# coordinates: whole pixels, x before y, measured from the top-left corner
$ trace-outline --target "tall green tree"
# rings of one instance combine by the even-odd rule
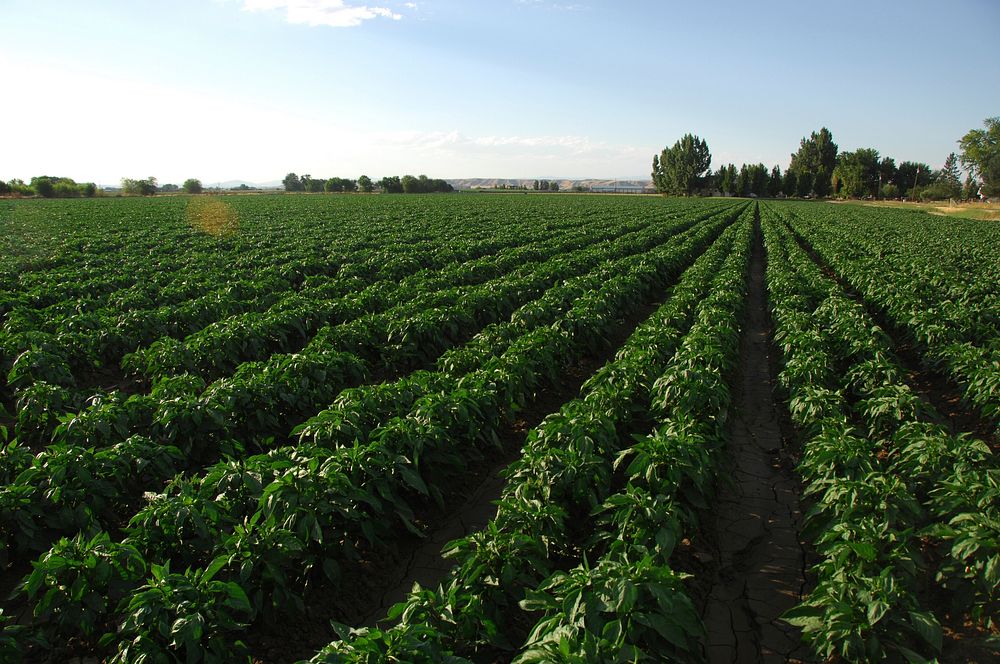
[[[796,195],[797,189],[797,180],[795,172],[790,168],[785,170],[782,182],[782,192],[786,196],[791,197]]]
[[[380,179],[379,185],[382,193],[403,193],[403,188],[399,176],[386,176]]]
[[[734,191],[734,195],[742,197],[750,196],[751,190],[751,175],[747,165],[743,163],[735,179]]]
[[[370,177],[366,175],[360,175],[357,180],[357,185],[360,192],[365,193],[371,193],[374,188],[374,184]]]
[[[1000,196],[1000,116],[988,118],[984,121],[985,128],[971,130],[959,140],[961,164],[969,170],[970,174],[981,182],[981,192],[987,196]]]
[[[879,185],[880,191],[883,186],[894,182],[897,168],[894,158],[885,157],[880,161],[879,168]]]
[[[47,176],[36,176],[31,179],[30,184],[36,195],[45,198],[51,198],[55,196],[55,182],[59,179]]]
[[[711,165],[711,155],[706,142],[693,134],[686,134],[670,148],[665,148],[658,157],[654,155],[653,164],[652,179],[657,191],[661,193],[691,195],[704,184],[704,178]]]
[[[979,198],[980,186],[977,180],[970,174],[967,177],[962,192],[962,198],[966,200],[976,200]]]
[[[779,166],[775,165],[771,170],[767,185],[767,196],[774,198],[782,191],[782,174]]]
[[[768,170],[764,164],[759,163],[748,166],[749,178],[750,192],[759,198],[767,195],[768,177]]]
[[[880,159],[878,151],[872,148],[861,148],[852,152],[841,153],[834,171],[834,176],[841,186],[840,194],[848,197],[857,198],[878,195],[879,185]]]
[[[310,174],[305,174],[300,177],[300,181],[304,191],[314,193],[323,192],[326,180],[320,178],[312,178]]]
[[[200,180],[194,178],[190,178],[185,180],[182,186],[185,193],[190,194],[201,194],[203,191],[203,186]]]
[[[895,184],[899,192],[903,195],[913,198],[919,189],[930,184],[933,171],[927,163],[904,161],[898,166],[893,184]]]
[[[958,159],[954,151],[947,156],[939,177],[939,181],[953,193],[953,197],[957,198],[960,194],[962,185]]]
[[[817,132],[812,132],[809,138],[801,138],[799,150],[792,155],[790,168],[798,175],[805,174],[809,176],[812,191],[816,196],[823,197],[830,193],[832,175],[837,162],[838,146],[833,140],[833,134],[824,126]]]
[[[796,190],[795,193],[798,197],[804,197],[810,194],[813,190],[813,176],[807,172],[800,172],[795,175]]]
[[[724,194],[729,196],[733,195],[735,184],[734,180],[735,166],[730,164],[719,169],[719,188]]]
[[[283,183],[285,191],[292,192],[303,191],[303,186],[301,180],[297,174],[293,172],[289,172],[283,180]]]

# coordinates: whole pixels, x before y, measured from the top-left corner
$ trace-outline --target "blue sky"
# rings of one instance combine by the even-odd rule
[[[432,177],[648,177],[652,155],[690,131],[707,140],[714,164],[755,162],[785,167],[803,135],[827,125],[842,150],[873,146],[886,156],[940,166],[963,134],[1000,112],[1000,2],[985,0],[886,2],[737,2],[489,0],[170,0],[0,0],[0,65],[5,73],[0,106],[0,180],[48,173],[104,183],[153,174],[163,183],[197,177],[206,183],[235,179],[269,182],[293,171],[318,177],[425,173]]]

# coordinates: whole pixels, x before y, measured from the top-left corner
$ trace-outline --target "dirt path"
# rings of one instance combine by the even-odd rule
[[[415,582],[426,588],[435,588],[446,576],[455,562],[442,557],[441,552],[448,542],[468,535],[485,527],[496,514],[496,506],[493,502],[500,498],[505,482],[500,473],[514,460],[515,454],[508,459],[491,469],[477,488],[450,517],[416,546],[404,560],[394,575],[388,580],[387,587],[377,604],[361,622],[362,626],[374,626],[385,617],[389,608],[395,604],[405,600]]]
[[[764,278],[764,251],[758,222],[752,249],[747,318],[741,340],[741,373],[738,380],[729,456],[732,466],[724,471],[715,509],[714,537],[717,547],[718,569],[703,615],[708,633],[706,651],[710,664],[805,661],[809,653],[801,644],[797,630],[777,619],[779,615],[799,602],[805,583],[805,555],[798,536],[801,515],[798,502],[799,487],[792,473],[782,463],[782,435],[772,391],[770,368],[770,318],[767,307]]]

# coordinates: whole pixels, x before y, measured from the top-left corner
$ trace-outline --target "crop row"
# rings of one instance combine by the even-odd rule
[[[388,256],[374,250],[366,254],[368,258],[342,267],[336,276],[314,283],[307,277],[305,287],[276,302],[261,314],[261,302],[270,302],[270,295],[249,306],[228,300],[190,303],[193,315],[225,313],[230,304],[250,311],[224,319],[181,342],[161,333],[157,316],[141,336],[161,339],[151,347],[126,357],[125,367],[152,380],[184,371],[197,371],[207,378],[220,376],[244,360],[262,359],[272,353],[297,351],[322,325],[382,311],[426,291],[459,285],[481,283],[527,261],[535,261],[601,241],[604,237],[632,233],[648,224],[643,218],[629,223],[594,221],[593,228],[547,241],[547,229],[532,234],[533,240],[526,245],[523,235],[508,241],[495,240],[433,251],[421,245],[419,253]],[[113,321],[90,320],[73,326],[84,328],[77,334],[53,336],[36,331],[8,337],[8,341],[32,344],[17,356],[7,377],[18,390],[17,411],[28,419],[19,429],[45,438],[59,414],[82,407],[84,400],[95,395],[85,386],[75,390],[76,375],[101,364],[117,363],[123,349],[139,340],[119,344],[124,333]],[[239,298],[251,298],[274,287],[264,273],[258,283],[240,291]],[[117,349],[110,356],[95,360],[94,346],[109,347]],[[514,248],[497,256],[479,256],[507,246]],[[130,312],[128,320],[141,320],[141,312]],[[433,268],[451,267],[438,274]],[[138,321],[141,328],[151,321]]]
[[[376,283],[388,286],[401,277],[399,266],[411,267],[417,256],[431,269],[474,259],[484,250],[493,248],[474,245],[465,253],[449,252],[439,258],[425,246],[408,247],[386,264],[382,256],[344,267],[334,276],[307,276],[298,283],[287,275],[288,267],[277,265],[263,268],[251,277],[232,281],[219,289],[220,274],[210,275],[215,290],[174,303],[168,292],[145,308],[130,304],[125,312],[103,308],[88,312],[83,301],[66,301],[42,311],[18,309],[9,313],[0,343],[4,349],[2,367],[14,396],[39,380],[65,387],[80,387],[82,396],[89,396],[85,378],[103,367],[116,366],[126,354],[161,339],[183,338],[220,320],[238,321],[258,319],[264,313],[300,309],[321,298],[341,297]],[[119,292],[114,293],[115,298],[128,297]],[[42,321],[55,329],[45,330]],[[64,310],[52,312],[56,306]]]
[[[783,356],[779,384],[787,391],[790,415],[806,441],[799,471],[806,483],[805,494],[811,504],[806,516],[806,531],[822,560],[813,570],[818,582],[808,598],[785,617],[800,628],[820,658],[836,656],[848,661],[917,660],[940,654],[943,628],[922,594],[931,578],[949,591],[955,609],[981,621],[996,615],[1000,577],[999,515],[1000,477],[995,459],[986,444],[963,435],[953,436],[934,422],[937,414],[908,387],[905,373],[894,356],[888,336],[872,321],[861,304],[853,300],[809,258],[775,210],[765,206],[762,222],[768,255],[767,279],[777,344]]]
[[[85,606],[94,605],[98,596],[106,598],[86,622],[95,637],[121,595],[116,582],[132,589],[149,569],[148,591],[135,595],[120,629],[139,638],[134,644],[141,650],[167,648],[153,623],[180,610],[175,598],[194,593],[220,610],[245,588],[252,613],[265,617],[280,609],[293,610],[318,573],[335,582],[339,565],[361,546],[376,547],[393,532],[393,523],[409,523],[409,500],[418,495],[438,495],[448,479],[475,455],[475,446],[495,443],[488,432],[496,428],[499,415],[530,394],[539,376],[594,342],[620,315],[678,270],[729,221],[724,217],[698,227],[648,254],[605,282],[600,290],[581,296],[555,326],[540,327],[513,341],[504,353],[460,380],[454,389],[421,397],[404,417],[389,420],[370,434],[368,443],[333,450],[310,445],[276,450],[268,455],[218,464],[197,478],[177,480],[132,519],[126,539],[121,544],[101,535],[64,540],[41,558],[25,588],[34,600],[39,633],[52,637],[81,631],[67,616],[79,619],[80,598],[61,598],[53,589],[77,583],[87,587]],[[95,548],[106,552],[105,559],[134,559],[142,572],[94,579],[64,561],[87,559]],[[170,565],[195,565],[185,574],[170,573]],[[225,618],[204,630],[227,630]],[[119,655],[127,660],[136,654],[126,649]]]
[[[667,301],[633,334],[615,357],[584,384],[580,397],[565,404],[528,435],[522,457],[506,470],[507,482],[495,517],[482,531],[451,543],[447,552],[457,565],[438,589],[415,588],[407,600],[389,611],[389,629],[340,630],[342,639],[318,653],[313,662],[398,661],[468,661],[461,658],[499,651],[517,655],[516,661],[572,661],[601,656],[624,661],[669,657],[680,660],[699,658],[701,625],[693,606],[667,562],[691,509],[714,486],[713,449],[717,449],[729,394],[725,375],[736,360],[738,324],[748,254],[751,210],[687,271],[670,293]],[[635,442],[630,435],[648,419],[657,423],[655,432]],[[535,620],[524,643],[516,639]]]
[[[856,213],[826,216],[812,208],[796,209],[789,219],[791,226],[822,258],[896,328],[904,331],[923,353],[927,364],[940,369],[963,389],[965,400],[993,422],[1000,421],[1000,268],[995,258],[1000,250],[1000,233],[969,221],[976,235],[964,238],[961,220],[947,220],[947,230],[921,219],[894,215],[874,233],[871,228],[877,217]]]
[[[148,310],[131,306],[128,311],[88,310],[84,300],[63,301],[60,311],[20,308],[9,313],[3,329],[4,371],[13,390],[21,390],[39,380],[65,387],[76,386],[78,378],[103,366],[117,364],[125,353],[161,339],[135,357],[126,358],[125,366],[154,380],[168,373],[199,369],[207,378],[230,372],[240,361],[258,359],[275,351],[286,352],[296,349],[322,325],[333,321],[338,313],[365,305],[364,311],[380,311],[391,305],[383,300],[399,301],[416,290],[443,288],[445,284],[477,283],[491,273],[495,277],[523,261],[535,260],[554,247],[567,251],[591,243],[607,230],[596,222],[586,233],[539,234],[525,247],[523,237],[507,236],[446,247],[429,242],[406,244],[390,257],[375,249],[354,252],[351,263],[298,262],[293,270],[281,262],[260,268],[254,275],[192,300],[174,303],[168,293]],[[174,338],[181,333],[206,327],[183,345]],[[217,273],[208,277],[218,283],[222,276]],[[118,299],[125,297],[120,290],[112,295]],[[45,332],[43,322],[56,328]]]
[[[480,273],[476,267],[461,270],[455,279],[478,284],[470,288],[420,292],[414,287],[399,290],[396,296],[405,301],[378,315],[363,315],[365,295],[341,300],[341,309],[354,309],[346,324],[324,327],[302,350],[337,350],[359,353],[376,367],[419,363],[442,346],[439,331],[471,317],[483,320],[517,305],[511,291],[520,278],[522,297],[531,295],[530,291],[585,271],[615,255],[620,260],[651,247],[691,225],[692,221],[653,227],[638,233],[626,233],[614,241],[564,255],[552,249],[546,262],[520,267],[510,274],[497,277],[492,267],[483,278],[469,279],[468,273]],[[176,408],[164,413],[161,405],[185,397],[189,402],[196,396],[193,391],[204,389],[204,394],[229,391],[227,385],[240,382],[242,374],[249,380],[263,380],[249,375],[259,371],[274,374],[294,356],[280,353],[263,364],[250,364],[240,369],[240,374],[205,387],[199,379],[180,377],[155,386],[152,394],[127,396],[117,393],[91,399],[88,407],[78,413],[59,418],[58,413],[72,400],[66,389],[45,383],[36,384],[19,400],[16,432],[21,443],[43,442],[74,445],[101,446],[136,432],[177,443],[177,433],[156,434],[157,423],[167,424],[177,417]],[[440,276],[432,282],[424,279],[423,285],[452,286]],[[211,404],[198,402],[210,413],[194,420],[213,418]],[[191,434],[206,434],[204,426],[192,426]],[[275,435],[270,428],[264,428],[264,435]],[[492,282],[481,283],[489,275],[495,277]],[[308,310],[299,313],[304,317],[312,317]],[[280,410],[274,417],[285,417]]]
[[[509,316],[520,302],[533,299],[558,280],[581,269],[556,257],[549,263],[528,267],[499,281],[454,292],[437,309],[427,308],[425,298],[417,297],[408,317],[382,321],[377,317],[365,317],[348,324],[324,329],[299,354],[271,356],[265,363],[244,363],[233,377],[206,386],[196,378],[185,376],[159,382],[151,395],[95,402],[87,411],[64,420],[53,432],[56,443],[33,459],[23,446],[9,445],[5,451],[8,485],[0,489],[0,526],[6,540],[19,551],[43,548],[55,537],[114,523],[112,515],[123,510],[136,497],[136,486],[153,486],[178,470],[195,467],[220,455],[239,455],[243,446],[268,446],[268,438],[285,436],[294,424],[328,404],[342,388],[361,382],[372,366],[412,365],[455,343],[489,321]],[[146,466],[147,472],[121,476],[114,470],[138,462],[128,454],[129,446],[121,443],[138,434],[165,446],[156,455],[165,463]],[[633,261],[632,253],[666,238],[673,232],[670,228],[614,243],[609,274]],[[710,235],[724,218],[681,235],[689,241]],[[593,252],[579,261],[589,268],[608,259],[607,254]],[[107,480],[99,492],[91,480],[94,476]],[[96,500],[96,494],[106,497],[107,506]]]

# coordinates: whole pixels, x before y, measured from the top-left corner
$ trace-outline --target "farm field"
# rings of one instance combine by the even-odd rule
[[[926,661],[991,661],[1000,605],[1000,225],[896,209],[800,202],[602,196],[461,194],[441,196],[249,196],[0,201],[0,661],[229,662]]]

